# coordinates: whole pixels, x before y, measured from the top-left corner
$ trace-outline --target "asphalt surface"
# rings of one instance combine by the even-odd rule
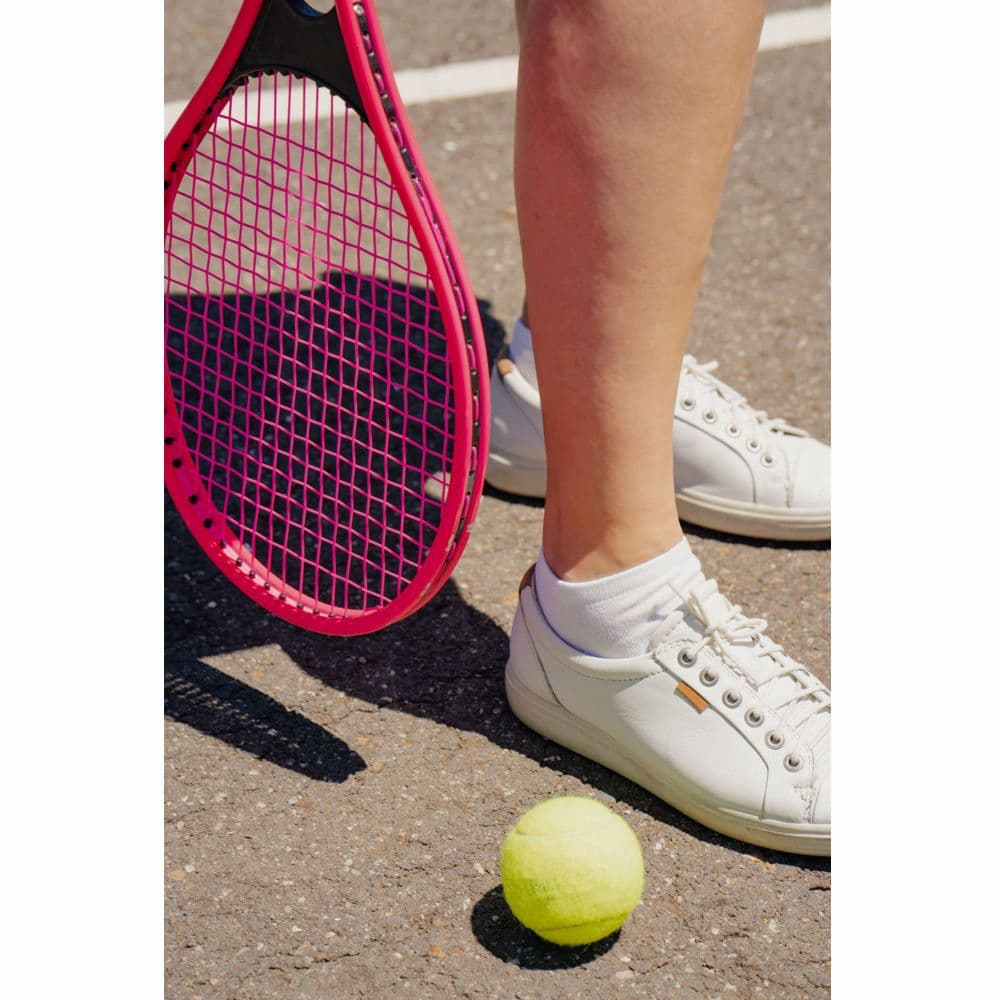
[[[466,554],[449,584],[419,615],[375,636],[341,641],[296,630],[258,609],[222,578],[187,535],[168,501],[165,514],[166,638],[165,819],[166,995],[172,999],[433,996],[536,997],[813,997],[829,993],[830,864],[747,847],[701,828],[623,778],[536,736],[518,723],[505,704],[502,675],[518,580],[538,551],[542,506],[488,492]],[[720,374],[759,406],[829,440],[829,44],[762,53],[724,198],[689,349],[701,360],[720,359]],[[648,868],[645,897],[618,937],[591,948],[565,950],[546,944],[515,924],[498,889],[502,838],[519,814],[541,799],[560,794],[593,795],[627,818],[640,839]],[[414,107],[410,115],[467,260],[495,355],[519,310],[521,287],[511,172],[512,94]],[[830,547],[753,543],[692,528],[688,535],[706,570],[745,611],[768,618],[770,633],[829,682]],[[433,4],[385,0],[378,7],[397,70],[516,52],[511,5],[484,0],[446,0]],[[238,4],[167,0],[166,100],[187,98],[208,66]]]

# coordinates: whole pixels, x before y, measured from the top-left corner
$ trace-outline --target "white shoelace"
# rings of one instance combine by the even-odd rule
[[[721,595],[715,580],[703,580],[690,589],[681,608],[670,613],[651,638],[650,649],[654,649],[665,641],[688,614],[700,624],[701,637],[688,647],[688,654],[696,660],[701,651],[708,649],[747,682],[770,708],[779,714],[778,728],[793,731],[811,743],[818,742],[829,728],[830,691],[809,670],[786,654],[781,646],[765,635],[767,620],[743,616],[740,606],[732,604]],[[828,713],[825,724],[806,727],[807,723],[824,711]]]
[[[685,355],[682,362],[682,370],[688,372],[704,385],[718,394],[732,409],[734,413],[739,413],[753,421],[765,430],[800,437],[808,436],[805,431],[788,423],[784,418],[769,417],[765,410],[755,410],[744,396],[712,374],[719,366],[718,360],[700,364],[692,355]]]

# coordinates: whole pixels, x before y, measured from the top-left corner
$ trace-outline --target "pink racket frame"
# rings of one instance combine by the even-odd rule
[[[393,183],[406,208],[434,286],[448,342],[455,412],[453,463],[448,478],[437,536],[422,566],[394,600],[376,609],[364,611],[331,607],[328,612],[296,607],[301,596],[251,556],[230,531],[207,494],[185,442],[173,398],[169,369],[165,373],[165,483],[189,531],[227,577],[261,606],[295,625],[330,634],[363,634],[379,630],[409,615],[429,601],[449,577],[465,547],[483,488],[489,427],[488,364],[477,306],[462,258],[417,145],[393,76],[372,0],[335,0],[337,17],[369,126],[373,129]],[[169,224],[174,197],[190,158],[215,120],[220,100],[264,0],[245,0],[211,70],[165,139],[165,226]],[[411,176],[401,153],[406,149],[417,175]],[[367,47],[358,18],[367,20]],[[375,72],[368,61],[370,52],[382,73]],[[392,105],[391,121],[385,109],[384,98]]]

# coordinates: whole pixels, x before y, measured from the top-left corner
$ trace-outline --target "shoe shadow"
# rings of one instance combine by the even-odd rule
[[[682,526],[686,534],[705,539],[759,548],[802,550],[822,551],[831,549],[831,540],[812,541],[776,540],[756,538],[718,531],[693,524],[682,520]]]
[[[482,896],[473,908],[470,921],[472,932],[483,947],[502,960],[526,969],[541,970],[565,969],[587,964],[610,950],[618,940],[620,931],[592,944],[578,947],[560,946],[547,942],[519,923],[506,903],[501,885],[497,885]]]
[[[545,507],[545,502],[544,498],[537,498],[508,493],[494,487],[487,482],[484,486],[484,495],[508,503],[541,509]]]
[[[476,298],[485,343],[486,355],[489,360],[489,369],[491,373],[496,358],[505,344],[506,338],[506,332],[503,326],[491,313],[492,303],[488,300]]]

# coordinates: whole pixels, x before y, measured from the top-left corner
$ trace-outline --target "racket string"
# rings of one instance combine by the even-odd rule
[[[366,610],[391,600],[414,575],[436,534],[442,506],[425,491],[426,479],[440,476],[452,443],[454,416],[445,338],[424,259],[368,128],[325,89],[278,76],[250,80],[237,88],[195,154],[179,186],[167,238],[167,354],[175,404],[190,454],[246,565],[319,614]]]

